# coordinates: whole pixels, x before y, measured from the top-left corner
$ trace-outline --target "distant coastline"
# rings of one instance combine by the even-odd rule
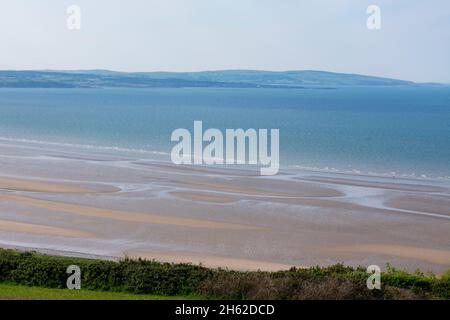
[[[56,71],[58,70],[28,71],[5,70],[0,72],[0,88],[112,88],[116,87],[139,88],[173,88],[192,87],[233,88],[284,88],[307,89],[327,89],[352,86],[408,86],[441,85],[430,83],[418,83],[409,81],[363,75],[310,70],[296,71],[279,71],[233,70],[190,72],[120,72],[104,70]]]

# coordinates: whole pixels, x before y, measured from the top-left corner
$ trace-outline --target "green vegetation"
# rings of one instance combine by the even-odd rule
[[[53,289],[37,287],[31,287],[18,285],[4,284],[0,284],[0,300],[178,300],[201,299],[201,297],[191,296],[169,296],[147,295],[139,295],[127,293],[106,292],[98,291],[80,290],[58,289]]]
[[[76,71],[0,71],[0,88],[113,88],[117,87],[140,88],[170,88],[191,87],[240,88],[327,88],[339,86],[402,86],[419,85],[412,82],[400,80],[353,74],[346,74],[311,70],[276,72],[272,71],[234,70],[198,72],[149,72],[127,73],[104,70]]]
[[[367,275],[365,268],[357,268],[347,267],[340,264],[324,268],[317,267],[276,272],[241,272],[225,270],[215,270],[188,264],[173,264],[150,261],[125,259],[119,262],[76,258],[48,256],[34,253],[0,249],[0,283],[46,288],[61,289],[66,288],[67,275],[66,270],[69,265],[78,265],[82,272],[81,282],[83,290],[99,291],[98,296],[109,300],[108,294],[119,293],[128,293],[133,300],[137,295],[201,297],[212,299],[450,299],[450,272],[441,277],[420,272],[412,273],[396,270],[391,267],[381,276],[382,286],[381,290],[368,290],[366,286]],[[87,291],[82,291],[78,294],[88,294]],[[48,297],[42,292],[42,298]],[[77,293],[66,293],[70,295]]]

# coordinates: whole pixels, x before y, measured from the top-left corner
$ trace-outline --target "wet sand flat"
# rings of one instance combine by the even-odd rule
[[[238,178],[234,181],[225,181],[219,182],[208,179],[199,180],[197,176],[195,180],[187,178],[183,181],[180,181],[179,184],[191,188],[197,188],[205,190],[212,190],[235,194],[254,196],[264,196],[289,198],[308,197],[335,197],[341,195],[339,191],[329,188],[322,187],[315,185],[306,185],[302,183],[293,183],[289,181],[269,181],[257,178],[253,180]]]
[[[358,245],[333,248],[332,250],[339,252],[353,254],[376,254],[403,257],[422,260],[426,262],[450,266],[450,250],[442,250],[410,246],[405,246],[381,244],[360,244]]]
[[[84,150],[62,148],[58,150],[38,147],[28,144],[25,148],[16,143],[6,146],[0,144],[0,154],[4,155],[0,169],[0,246],[33,248],[39,250],[81,255],[121,258],[126,255],[171,262],[202,263],[207,266],[246,270],[270,270],[287,269],[291,266],[328,265],[341,262],[353,265],[377,264],[382,267],[389,261],[396,267],[413,271],[418,268],[439,273],[450,269],[450,182],[444,181],[390,179],[348,175],[287,170],[274,177],[262,177],[244,170],[175,166],[168,162],[146,159],[140,154],[126,153],[122,154],[94,153]]]
[[[228,203],[237,201],[240,199],[237,197],[230,196],[224,195],[220,195],[211,193],[197,192],[172,192],[171,194],[175,196],[183,199],[187,199],[197,201],[213,202],[218,203]]]
[[[309,176],[311,177],[303,178],[300,180],[332,184],[353,186],[357,186],[371,188],[377,188],[389,190],[409,191],[424,192],[439,192],[447,190],[441,187],[421,184],[420,182],[410,183],[406,183],[401,180],[403,179],[391,179],[391,182],[387,182],[371,181],[368,178],[366,181],[358,179],[341,178],[319,177],[313,176]]]
[[[63,228],[40,225],[28,223],[15,222],[11,221],[4,220],[0,220],[0,230],[10,232],[18,232],[35,234],[44,235],[54,236],[77,237],[81,238],[84,237],[93,237],[94,235],[87,232],[80,231]]]
[[[450,198],[446,197],[438,196],[422,196],[418,195],[414,196],[409,195],[405,195],[394,199],[387,200],[385,204],[393,208],[399,209],[428,212],[450,216]]]
[[[226,268],[234,270],[247,271],[270,271],[289,270],[292,266],[290,265],[265,261],[252,260],[248,259],[224,257],[209,255],[199,255],[180,252],[165,253],[157,252],[152,253],[150,252],[131,251],[125,253],[125,256],[132,258],[142,258],[148,260],[153,260],[172,263],[189,263],[198,265],[200,264],[206,267],[213,268]]]
[[[2,177],[0,177],[0,189],[4,189],[16,191],[46,192],[69,193],[84,193],[93,192],[93,190],[85,188],[75,185],[71,185],[59,183],[51,183],[47,182],[30,180],[22,179],[17,179]]]
[[[78,215],[118,220],[142,223],[183,226],[193,228],[229,229],[251,230],[257,228],[250,225],[231,224],[205,220],[181,218],[158,215],[151,213],[141,213],[128,211],[123,211],[107,209],[52,201],[42,200],[29,197],[10,195],[0,195],[0,201],[12,201],[18,203],[46,209],[53,211],[58,211],[72,213]]]

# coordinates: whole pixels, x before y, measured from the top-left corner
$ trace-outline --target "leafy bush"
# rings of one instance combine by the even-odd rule
[[[50,256],[34,253],[0,249],[0,282],[52,288],[65,288],[68,276],[66,272],[68,265],[78,265],[82,272],[82,285],[83,289],[144,294],[171,295],[201,295],[218,299],[389,299],[410,299],[439,298],[450,299],[450,271],[439,278],[431,274],[424,274],[420,272],[412,273],[396,270],[388,265],[387,272],[382,274],[382,290],[368,290],[366,286],[367,272],[363,267],[354,268],[338,264],[327,267],[315,267],[303,269],[293,268],[287,271],[271,272],[242,272],[218,269],[213,269],[187,264],[172,264],[138,259],[138,260],[125,259],[118,262],[88,259]]]

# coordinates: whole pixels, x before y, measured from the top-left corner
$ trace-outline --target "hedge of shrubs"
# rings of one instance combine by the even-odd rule
[[[30,252],[22,252],[0,249],[0,282],[52,288],[65,288],[68,276],[66,272],[68,265],[78,265],[81,270],[81,283],[83,289],[134,293],[139,294],[178,295],[195,295],[215,299],[437,299],[450,299],[450,272],[441,277],[417,272],[413,274],[389,268],[381,277],[382,290],[368,290],[366,286],[367,273],[364,268],[353,268],[339,264],[325,268],[317,267],[276,272],[239,272],[219,269],[215,270],[195,265],[162,263],[154,261],[125,259],[118,262],[89,259],[51,256]]]

